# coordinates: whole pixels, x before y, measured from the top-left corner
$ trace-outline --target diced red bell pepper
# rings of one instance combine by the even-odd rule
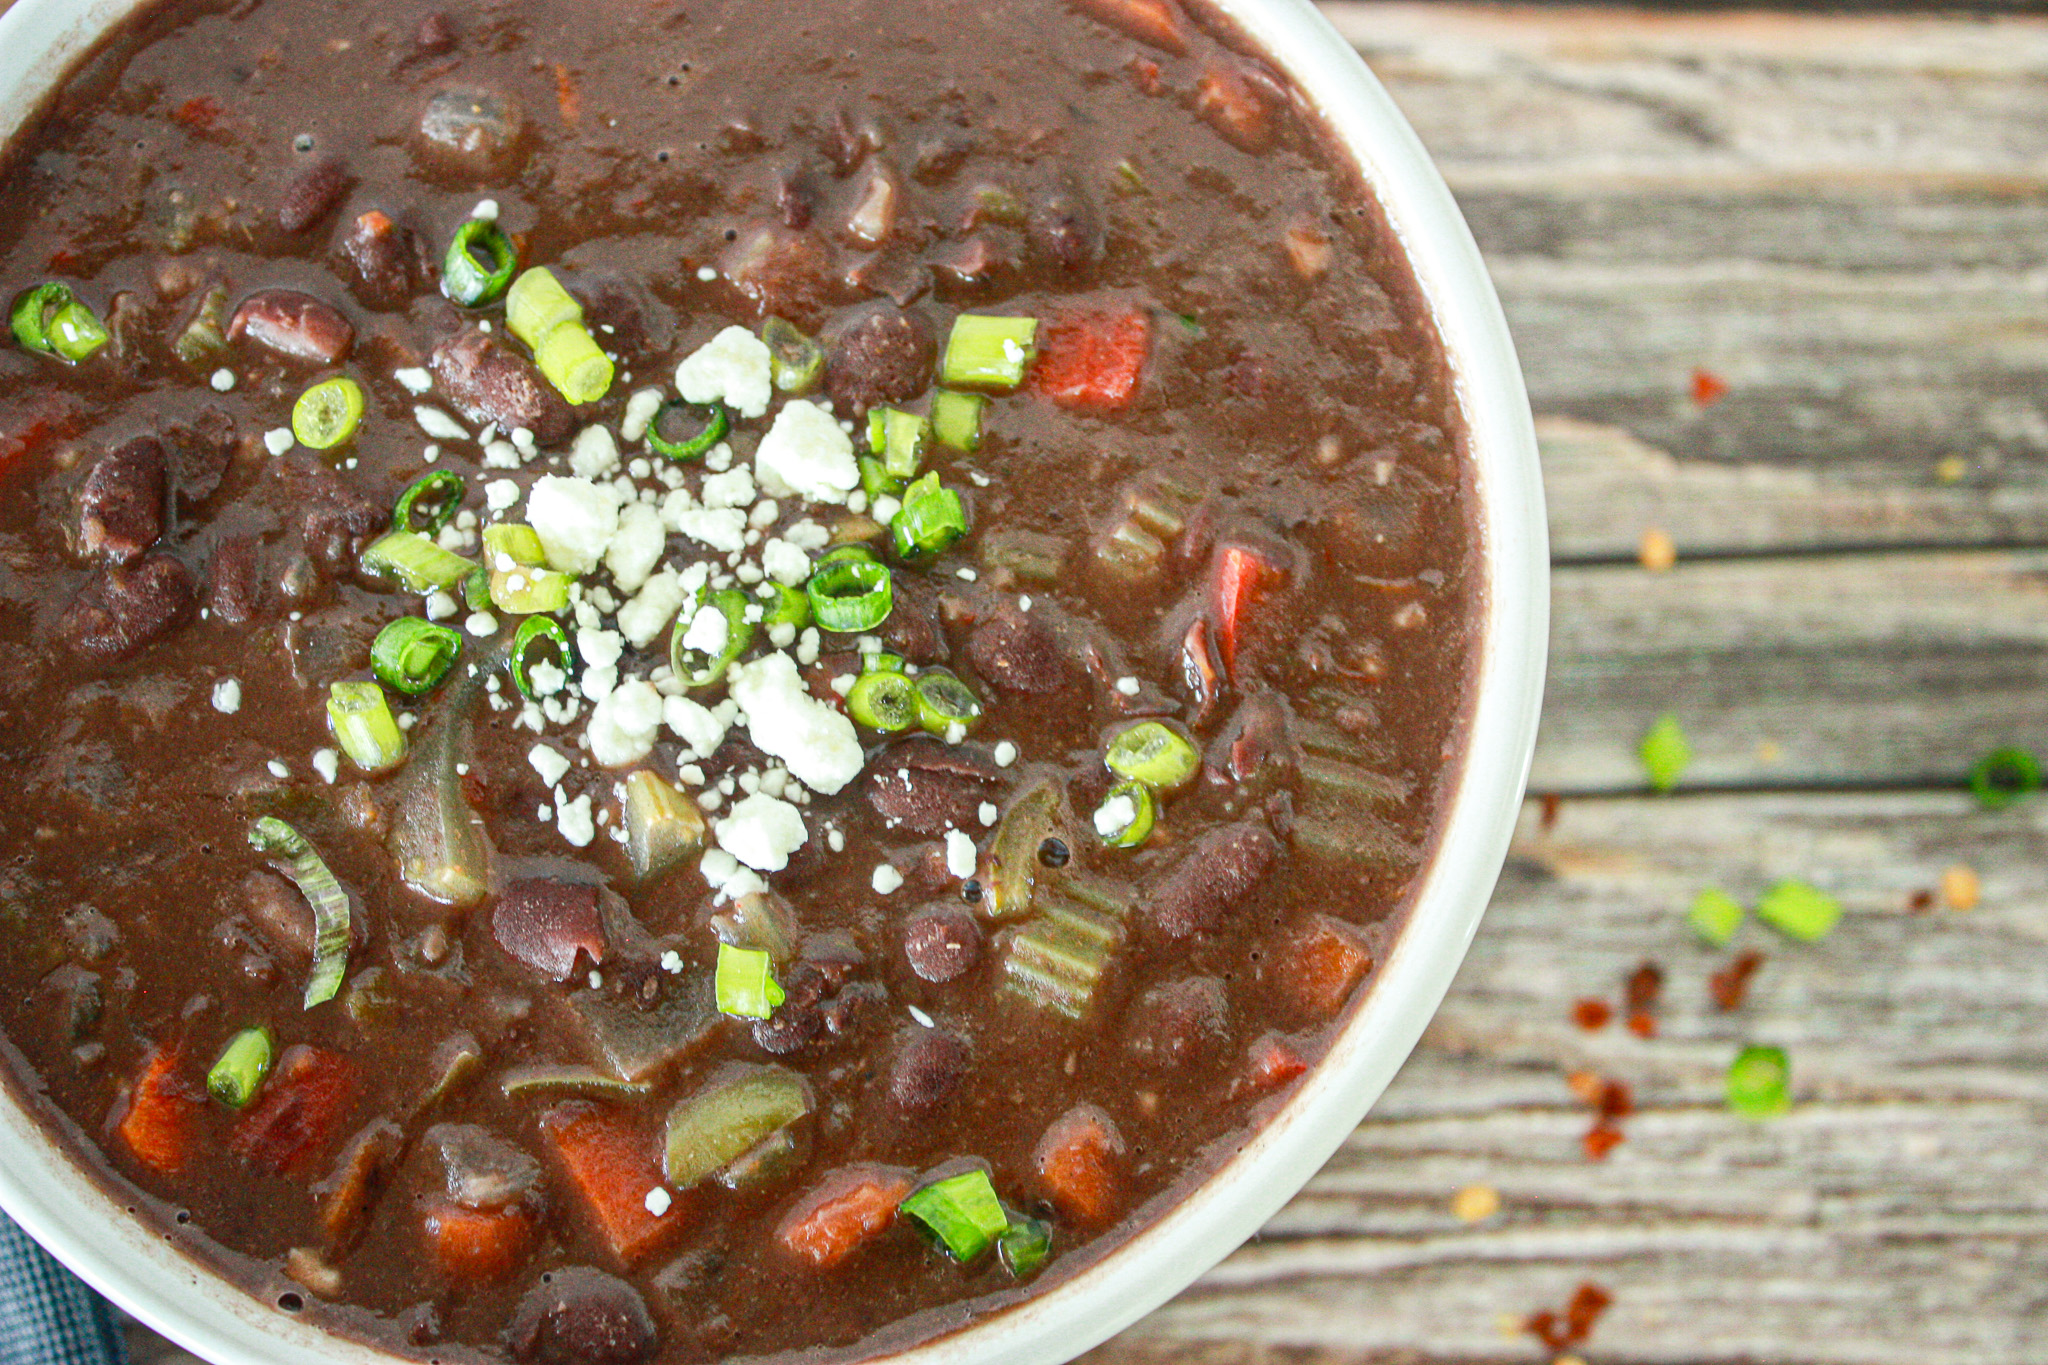
[[[1307,1063],[1287,1041],[1278,1034],[1268,1033],[1256,1040],[1251,1048],[1246,1083],[1255,1094],[1275,1090],[1307,1071]]]
[[[1336,1015],[1373,966],[1373,957],[1359,930],[1348,924],[1318,914],[1295,939],[1282,967],[1286,989],[1297,1006],[1307,1015],[1321,1020]]]
[[[1266,150],[1272,144],[1274,129],[1272,110],[1260,89],[1242,72],[1228,65],[1218,63],[1205,72],[1197,87],[1196,110],[1229,142],[1243,151],[1255,154]]]
[[[654,1138],[633,1114],[580,1101],[552,1109],[541,1121],[541,1130],[553,1147],[575,1193],[610,1249],[628,1267],[670,1244],[687,1227],[675,1195],[665,1212],[657,1215],[646,1206],[649,1193],[666,1185]]]
[[[820,1270],[837,1266],[862,1245],[894,1224],[899,1205],[914,1187],[910,1174],[897,1168],[865,1165],[846,1168],[832,1174],[793,1208],[777,1229],[776,1237],[786,1248]]]
[[[1095,1106],[1082,1104],[1067,1112],[1050,1127],[1036,1148],[1035,1165],[1051,1201],[1061,1214],[1077,1223],[1099,1226],[1113,1221],[1120,1211],[1122,1201],[1120,1167],[1125,1148],[1120,1134],[1110,1117]]]
[[[1177,11],[1169,0],[1075,0],[1076,7],[1131,37],[1177,54],[1186,52],[1186,43]]]
[[[114,1129],[135,1159],[155,1173],[174,1176],[185,1168],[195,1151],[204,1101],[197,1089],[177,1074],[181,1058],[177,1048],[159,1047],[149,1055],[126,1099],[126,1108]]]
[[[1226,670],[1235,681],[1238,649],[1253,604],[1285,580],[1285,571],[1254,548],[1243,544],[1227,543],[1218,550],[1213,573],[1213,595],[1217,626],[1217,644]]]
[[[228,1144],[235,1153],[277,1174],[300,1172],[314,1165],[333,1146],[355,1096],[355,1068],[343,1054],[309,1045],[298,1045],[285,1050],[258,1099],[239,1122]]]
[[[422,1225],[435,1263],[450,1279],[467,1284],[481,1284],[505,1279],[519,1267],[535,1244],[538,1227],[532,1210],[522,1202],[495,1210],[476,1210],[452,1203],[437,1203],[427,1210]]]
[[[1126,407],[1134,395],[1151,348],[1152,326],[1150,315],[1140,310],[1108,314],[1075,314],[1050,320],[1038,336],[1038,353],[1030,374],[1032,386],[1057,404],[1076,409],[1111,410]]]

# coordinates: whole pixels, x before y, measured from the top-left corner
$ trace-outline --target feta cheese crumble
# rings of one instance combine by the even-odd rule
[[[242,690],[238,679],[230,677],[217,682],[212,689],[211,702],[213,708],[223,714],[233,715],[240,709],[242,698]]]
[[[771,497],[799,496],[816,503],[844,504],[848,492],[859,485],[859,476],[851,439],[827,411],[808,400],[791,400],[778,415],[769,432],[763,437],[755,454],[755,470],[761,489]]]
[[[793,804],[758,791],[736,802],[728,815],[715,821],[713,829],[720,847],[744,864],[761,872],[775,872],[787,866],[789,855],[804,844],[808,834],[800,812]]]
[[[590,573],[600,561],[619,527],[620,511],[616,493],[611,487],[584,479],[545,475],[535,482],[527,497],[527,520],[538,536],[550,568],[580,575]]]
[[[852,721],[845,714],[811,697],[798,674],[796,662],[787,654],[773,653],[735,668],[729,688],[730,697],[746,716],[750,739],[769,757],[780,759],[796,779],[824,795],[836,794],[861,772],[865,757]]]
[[[965,879],[973,875],[977,867],[978,857],[975,843],[971,836],[959,830],[949,830],[945,837],[945,845],[948,870],[957,878]]]
[[[746,328],[731,325],[679,364],[675,377],[675,388],[686,401],[697,404],[720,402],[742,418],[755,419],[766,414],[772,394],[772,355],[767,345]]]

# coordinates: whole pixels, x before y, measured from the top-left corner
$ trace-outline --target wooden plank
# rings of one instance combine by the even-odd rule
[[[1925,794],[1566,802],[1548,833],[1530,810],[1506,882],[1437,1022],[1373,1115],[1263,1236],[1162,1311],[1087,1358],[1094,1365],[1164,1362],[1505,1362],[1543,1359],[1533,1338],[1501,1334],[1502,1321],[1563,1304],[1581,1279],[1600,1282],[1616,1300],[1583,1353],[1591,1361],[1828,1363],[1832,1365],[2036,1365],[2048,1356],[2048,1181],[2048,981],[2038,969],[2048,943],[2048,808],[1977,814],[1959,797]],[[1750,923],[1737,942],[1769,954],[1744,1008],[1727,1016],[1710,1007],[1703,979],[1725,956],[1693,942],[1682,913],[1696,887],[1713,881],[1744,897],[1784,875],[1802,875],[1839,893],[1847,909],[1840,929],[1817,945],[1791,944]],[[1788,1118],[1753,1124],[1725,1112],[1718,1090],[1729,1057],[1748,1040],[1788,1046],[1799,1103]],[[1577,996],[1617,997],[1621,977],[1646,958],[1668,971],[1657,1038],[1577,1028],[1568,1011]],[[1588,1120],[1563,1078],[1584,1067],[1631,1082],[1639,1109],[1607,1162],[1588,1163],[1579,1144]],[[1983,902],[1970,912],[1908,910],[1911,896],[1959,861],[1981,875]],[[1471,1227],[1450,1214],[1452,1193],[1477,1182],[1501,1192],[1502,1213]]]
[[[1681,564],[1661,575],[1630,565],[1562,568],[1553,577],[1552,661],[1532,790],[1570,793],[1642,789],[1637,741],[1658,715],[1672,711],[1687,731],[1695,757],[1683,780],[1695,786],[1954,785],[1980,755],[2010,742],[2048,751],[2048,553],[1991,551],[1799,557]]]
[[[1458,194],[1503,295],[1538,413],[1558,419],[1545,446],[1556,552],[1565,560],[1631,555],[1645,526],[1660,525],[1689,553],[1881,545],[2048,544],[2048,190],[2048,124],[2039,118],[2039,83],[2048,69],[2048,23],[2035,17],[1963,22],[1937,17],[1814,20],[1761,14],[1671,15],[1517,7],[1333,4],[1324,7],[1384,78]],[[1728,395],[1706,408],[1690,396],[1696,368],[1725,380]]]

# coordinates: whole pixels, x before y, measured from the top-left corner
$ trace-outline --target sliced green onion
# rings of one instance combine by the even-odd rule
[[[890,522],[893,543],[898,556],[909,561],[935,554],[957,541],[968,530],[964,506],[958,492],[941,487],[936,471],[912,481],[902,496],[902,505]]]
[[[919,725],[930,733],[945,736],[956,728],[964,731],[973,727],[981,717],[983,707],[972,691],[956,676],[947,670],[935,668],[924,672],[915,679],[917,717]]]
[[[520,564],[509,570],[493,569],[490,574],[489,593],[492,607],[509,615],[533,615],[560,612],[569,606],[575,576],[565,572]]]
[[[1667,793],[1674,789],[1692,757],[1691,747],[1683,729],[1674,715],[1667,713],[1658,719],[1641,741],[1639,756],[1651,787],[1659,793]]]
[[[540,701],[530,678],[531,661],[529,657],[537,643],[553,644],[558,656],[558,666],[566,672],[572,668],[575,657],[569,635],[562,623],[547,616],[533,615],[524,620],[515,634],[508,660],[509,670],[519,693],[529,701]]]
[[[1118,734],[1105,751],[1104,763],[1111,771],[1159,790],[1172,791],[1181,788],[1200,771],[1201,759],[1195,745],[1176,729],[1161,721],[1148,720],[1139,722]]]
[[[955,319],[942,361],[940,379],[944,385],[1007,391],[1018,387],[1035,352],[1037,320],[1029,317],[1013,317],[964,314]]]
[[[291,429],[297,440],[311,449],[322,450],[333,448],[348,440],[357,430],[365,410],[365,395],[358,382],[346,377],[334,377],[315,384],[304,391],[294,403],[291,416]]]
[[[209,1093],[232,1109],[243,1109],[252,1100],[270,1070],[273,1056],[272,1040],[268,1031],[260,1026],[239,1031],[228,1043],[208,1073],[207,1086]]]
[[[912,680],[902,672],[870,671],[860,675],[846,697],[847,712],[856,723],[884,733],[893,733],[906,729],[917,721],[917,692]]]
[[[1802,881],[1788,879],[1775,884],[1759,898],[1756,908],[1758,918],[1787,936],[1800,941],[1816,941],[1831,932],[1843,911],[1835,898]]]
[[[491,607],[489,571],[478,565],[462,582],[462,600],[467,610],[473,613],[489,611]]]
[[[887,652],[879,652],[863,657],[863,668],[865,672],[900,673],[907,672],[906,660],[900,655]]]
[[[444,258],[441,285],[443,294],[463,307],[482,307],[498,301],[509,289],[517,266],[517,252],[512,242],[493,220],[472,218],[458,228]]]
[[[225,286],[216,284],[205,292],[197,309],[174,341],[172,348],[179,360],[187,364],[196,364],[222,352],[226,347],[225,330],[228,292]]]
[[[1729,1068],[1726,1081],[1726,1097],[1729,1108],[1744,1117],[1767,1118],[1788,1112],[1791,1106],[1789,1086],[1789,1060],[1783,1048],[1768,1046],[1750,1046],[1742,1049]]]
[[[457,630],[416,617],[405,617],[392,621],[380,630],[371,647],[371,669],[381,683],[403,694],[414,697],[430,690],[445,676],[461,652],[462,638]]]
[[[463,478],[454,471],[445,469],[431,472],[416,480],[403,491],[394,506],[392,521],[394,531],[418,531],[422,529],[414,523],[414,509],[424,500],[432,509],[424,529],[426,535],[436,535],[452,521],[460,507],[464,491]]]
[[[1052,1232],[1050,1224],[1042,1220],[1013,1214],[1007,1228],[997,1239],[998,1254],[1004,1267],[1014,1278],[1025,1279],[1036,1273],[1050,1255]]]
[[[778,317],[770,317],[763,324],[760,337],[770,350],[773,382],[777,391],[793,394],[805,393],[816,387],[822,375],[825,361],[824,351],[817,342],[792,324]]]
[[[806,589],[816,623],[826,630],[842,633],[857,633],[873,629],[886,620],[893,609],[893,581],[889,568],[869,558],[826,555],[807,582]]]
[[[423,594],[437,590],[451,590],[470,576],[478,567],[473,561],[443,549],[426,536],[415,531],[402,530],[383,536],[364,549],[361,561],[363,569],[375,575],[394,579],[411,591]]]
[[[875,551],[866,544],[858,541],[849,541],[835,546],[824,553],[816,563],[815,567],[821,568],[826,565],[846,561],[873,563],[880,563]]]
[[[871,501],[884,496],[898,497],[904,489],[904,481],[888,474],[881,460],[870,456],[859,456],[857,461],[862,491]]]
[[[357,767],[368,773],[384,772],[400,764],[406,753],[406,739],[396,722],[382,688],[373,681],[341,681],[330,684],[327,712],[329,725],[339,745]]]
[[[677,619],[671,634],[671,667],[675,677],[692,690],[721,683],[730,668],[753,642],[757,627],[747,619],[749,603],[746,594],[737,587],[717,590],[700,597],[697,606]],[[726,622],[726,640],[715,656],[685,647],[684,642],[697,611],[706,605],[714,606]]]
[[[346,969],[350,936],[350,897],[310,843],[291,825],[275,817],[264,816],[252,823],[248,839],[257,852],[285,860],[285,872],[308,902],[314,917],[315,940],[312,969],[303,997],[303,1007],[309,1009],[332,998],[339,989]]]
[[[2043,775],[2036,757],[2027,749],[2016,746],[2006,746],[1993,751],[1978,761],[1970,770],[1969,779],[1971,789],[1981,808],[1988,810],[2001,809],[2040,789]]]
[[[1157,800],[1152,788],[1143,782],[1128,780],[1112,787],[1093,817],[1094,828],[1104,843],[1112,847],[1127,848],[1142,845],[1152,832],[1157,820]]]
[[[497,568],[499,555],[508,559],[516,566],[542,566],[546,564],[545,550],[536,530],[526,523],[501,522],[486,526],[482,532],[482,540],[486,550],[486,567]]]
[[[975,1169],[928,1184],[912,1192],[901,1203],[898,1211],[920,1222],[958,1263],[970,1263],[982,1255],[1011,1225],[986,1171]]]
[[[584,314],[581,305],[559,282],[549,269],[536,266],[518,275],[506,297],[506,325],[516,338],[537,349],[542,340],[559,327],[566,325],[582,326]]]
[[[1717,887],[1700,890],[1691,906],[1688,915],[1689,923],[1703,941],[1720,948],[1730,942],[1747,913],[1742,904]]]
[[[761,593],[764,604],[761,624],[765,629],[786,624],[799,630],[811,624],[812,612],[808,594],[802,589],[771,581],[762,585]]]
[[[933,394],[930,419],[934,437],[940,444],[963,453],[974,453],[981,443],[983,413],[988,401],[985,395],[940,389]]]
[[[722,1014],[745,1018],[768,1019],[786,998],[784,990],[774,978],[770,956],[766,951],[742,948],[721,941],[714,978],[714,990],[717,1007]]]
[[[611,385],[615,370],[614,364],[598,345],[590,333],[580,325],[559,327],[545,337],[534,352],[535,363],[546,379],[572,404],[586,404],[602,398]]]
[[[89,358],[109,341],[109,333],[93,311],[75,298],[68,287],[58,282],[48,282],[16,295],[10,317],[14,334],[24,348],[74,364]]]
[[[716,402],[699,405],[673,400],[663,404],[647,427],[644,440],[653,452],[671,460],[686,461],[701,458],[722,440],[729,431],[730,419],[724,406]],[[702,425],[691,435],[681,440],[670,440],[661,431],[665,419],[672,413],[680,411],[703,414]]]
[[[629,857],[637,877],[643,880],[660,875],[702,849],[706,821],[694,800],[652,771],[641,769],[629,775],[624,784],[624,819]]]
[[[874,408],[868,414],[868,435],[870,454],[881,458],[886,473],[897,479],[910,479],[918,473],[932,437],[932,424],[926,417],[892,408]]]

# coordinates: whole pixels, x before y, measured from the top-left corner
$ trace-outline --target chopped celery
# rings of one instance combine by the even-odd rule
[[[564,1090],[601,1095],[638,1096],[651,1092],[652,1082],[622,1080],[587,1067],[566,1065],[529,1065],[509,1070],[499,1080],[500,1090],[508,1097],[532,1090]]]
[[[930,419],[933,437],[942,445],[963,453],[973,453],[980,447],[984,410],[989,400],[985,395],[941,389],[934,393],[931,403]]]
[[[1034,354],[1038,323],[1035,318],[961,314],[954,322],[942,361],[940,380],[945,385],[1008,391],[1019,385]]]
[[[776,1132],[788,1127],[813,1109],[809,1086],[801,1077],[779,1067],[741,1065],[676,1104],[668,1117],[664,1149],[664,1170],[670,1182],[680,1188],[690,1187],[720,1170]]]
[[[206,290],[195,312],[174,341],[172,349],[179,360],[187,364],[197,364],[223,351],[226,345],[225,332],[228,292],[225,286],[216,284]]]
[[[560,612],[569,607],[571,590],[576,580],[574,575],[551,569],[521,565],[508,569],[493,568],[490,574],[489,591],[492,607],[507,614],[527,616]]]
[[[1406,779],[1387,775],[1311,752],[1304,752],[1299,763],[1299,770],[1305,790],[1304,797],[1310,800],[1320,798],[1346,811],[1361,805],[1380,808],[1397,807],[1406,803],[1414,786]]]
[[[644,769],[631,773],[625,780],[624,812],[628,851],[636,876],[643,880],[659,876],[702,849],[706,823],[694,800],[653,772]]]
[[[980,905],[985,916],[996,921],[1019,919],[1030,912],[1037,881],[1044,871],[1037,854],[1041,843],[1055,832],[1059,807],[1058,789],[1048,780],[1023,793],[1004,813],[979,873],[985,894]]]
[[[1056,537],[1020,528],[1000,528],[983,533],[979,539],[979,556],[982,567],[988,570],[1006,570],[1022,580],[1043,583],[1055,583],[1060,579],[1065,555],[1065,543]]]
[[[1078,1020],[1086,1015],[1095,991],[1122,936],[1122,927],[1116,920],[1093,909],[1046,894],[1039,895],[1040,913],[1014,933],[1002,962],[1003,988],[1053,1012]]]
[[[381,773],[398,765],[405,757],[407,745],[380,685],[369,681],[343,681],[330,684],[327,712],[329,726],[339,745],[357,767],[368,773]]]
[[[472,561],[443,549],[432,540],[416,531],[393,531],[363,549],[361,563],[366,571],[378,576],[393,579],[412,592],[425,594],[436,590],[451,590],[465,581],[478,566]]]

